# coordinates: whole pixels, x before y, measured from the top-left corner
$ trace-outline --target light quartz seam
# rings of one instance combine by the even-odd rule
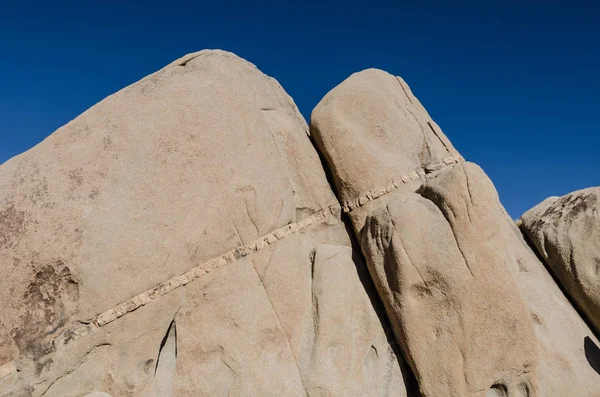
[[[115,306],[96,316],[93,320],[86,322],[80,321],[78,325],[65,331],[48,343],[49,350],[53,352],[65,345],[78,338],[84,336],[165,295],[178,288],[183,286],[200,277],[237,260],[248,256],[286,237],[301,231],[313,225],[326,221],[332,217],[339,217],[341,209],[339,204],[333,204],[295,223],[286,225],[246,245],[235,248],[220,256],[212,259],[197,266],[187,272],[172,278]],[[16,371],[15,361],[0,366],[0,379]]]
[[[372,190],[362,194],[356,199],[345,202],[342,206],[335,204],[325,208],[298,222],[286,225],[258,239],[247,245],[235,248],[220,256],[203,263],[180,275],[176,276],[109,309],[87,322],[83,322],[72,328],[65,330],[53,340],[49,342],[51,351],[55,351],[65,345],[78,338],[86,335],[155,300],[186,284],[227,264],[247,256],[301,230],[324,221],[333,216],[339,216],[340,211],[349,212],[396,189],[405,184],[419,179],[424,180],[431,176],[433,171],[438,171],[455,164],[464,162],[463,156],[453,156],[431,164],[396,179],[384,187]],[[14,371],[16,367],[13,361],[0,367],[0,377],[6,376]]]
[[[355,199],[347,201],[342,204],[342,208],[343,212],[348,213],[355,209],[364,205],[370,201],[374,200],[414,180],[426,180],[431,175],[431,172],[438,171],[454,164],[462,163],[466,160],[461,156],[450,156],[438,162],[426,165],[425,170],[421,168],[392,181],[386,186],[366,192],[361,194]]]
[[[231,250],[225,254],[210,260],[179,276],[174,277],[145,292],[141,293],[130,299],[98,315],[93,322],[98,326],[101,327],[169,292],[221,267],[236,260],[247,256],[285,237],[295,233],[305,228],[325,220],[332,215],[339,212],[339,205],[333,205],[314,214],[296,223],[287,225],[272,232],[247,245],[236,248]]]

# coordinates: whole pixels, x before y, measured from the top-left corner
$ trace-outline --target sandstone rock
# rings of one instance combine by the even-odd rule
[[[594,327],[596,331],[600,334],[600,188],[596,187],[577,191],[562,197],[554,197],[546,200],[525,213],[522,217],[521,229],[533,244],[544,261],[569,295]]]
[[[307,135],[308,128],[291,99],[276,82],[233,54],[217,51],[202,51],[185,57],[100,102],[28,152],[0,166],[0,300],[3,308],[0,330],[0,396],[80,397],[98,391],[114,396],[406,396],[401,364],[386,334],[385,315],[378,313],[359,277],[361,263],[352,259],[351,241],[340,218],[339,206]]]
[[[465,163],[402,80],[379,70],[370,69],[353,75],[326,95],[312,113],[311,134],[327,162],[344,210],[348,212],[368,263],[369,269],[384,303],[398,341],[418,381],[423,396],[600,396],[600,384],[584,353],[584,340],[597,341],[526,245],[499,202],[495,189],[483,171],[473,164]],[[570,324],[567,332],[561,322]]]

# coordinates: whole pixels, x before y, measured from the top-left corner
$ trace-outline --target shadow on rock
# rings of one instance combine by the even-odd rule
[[[590,366],[600,375],[600,349],[587,335],[584,339],[584,345],[585,355]]]

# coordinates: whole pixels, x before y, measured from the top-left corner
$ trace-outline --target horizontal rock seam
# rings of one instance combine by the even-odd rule
[[[355,209],[364,205],[370,201],[374,200],[412,181],[420,179],[426,180],[431,173],[435,171],[439,171],[454,164],[462,163],[465,161],[463,157],[459,155],[445,158],[441,161],[427,165],[425,168],[421,168],[392,181],[385,186],[362,193],[355,199],[346,201],[342,205],[343,212],[348,213]]]

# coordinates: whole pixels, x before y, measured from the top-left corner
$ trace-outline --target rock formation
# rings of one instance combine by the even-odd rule
[[[584,339],[594,337],[528,247],[500,204],[492,184],[480,168],[463,160],[402,79],[378,70],[367,70],[353,75],[325,96],[312,113],[311,132],[331,171],[338,196],[349,215],[376,285],[392,324],[396,338],[418,381],[423,396],[543,396],[600,395],[597,375],[583,353]],[[560,322],[570,323],[570,330],[564,330]]]
[[[0,303],[0,397],[314,396],[431,397],[566,396],[596,397],[600,395],[600,357],[597,340],[503,210],[492,183],[477,165],[466,163],[401,79],[374,69],[356,74],[331,91],[314,110],[310,130],[294,103],[277,82],[235,55],[220,51],[202,51],[184,57],[98,103],[32,149],[0,166]],[[323,165],[311,138],[326,161]]]
[[[537,251],[559,281],[564,289],[582,311],[598,333],[600,333],[600,188],[596,187],[577,191],[559,198],[555,197],[549,198],[524,214],[521,219],[521,228],[537,249]]]
[[[216,51],[203,51],[183,58],[100,102],[30,151],[0,166],[0,241],[2,322],[0,338],[0,396],[82,396],[95,391],[117,396],[406,396],[401,363],[387,337],[383,312],[378,314],[359,276],[362,265],[340,218],[339,206],[307,134],[308,128],[291,99],[276,82],[233,54]]]
[[[418,380],[424,397],[447,396],[501,396],[503,392],[516,396],[536,396],[537,347],[531,321],[504,252],[510,247],[496,237],[496,230],[506,228],[493,186],[479,168],[464,162],[400,79],[381,71],[368,70],[352,76],[329,93],[313,112],[311,123],[315,138],[333,170],[339,195],[348,210],[376,285],[385,305],[397,338]],[[369,159],[368,174],[355,169],[355,154],[360,151],[359,158]],[[387,193],[371,199],[380,186]],[[405,185],[399,176],[414,175]],[[348,149],[337,150],[341,141]],[[394,148],[394,142],[404,146]]]

